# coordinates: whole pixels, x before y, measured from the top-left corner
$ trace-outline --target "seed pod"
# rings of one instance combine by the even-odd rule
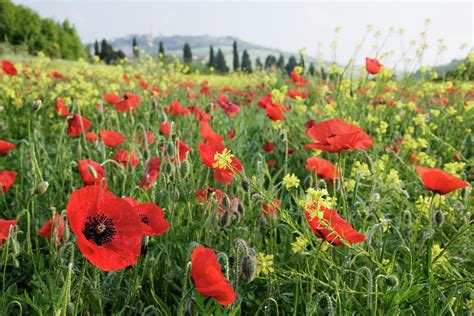
[[[34,195],[41,195],[45,193],[47,191],[49,184],[47,181],[44,181],[37,184],[34,191]]]
[[[249,283],[253,281],[256,277],[256,273],[258,265],[257,262],[253,256],[252,256],[247,255],[242,258],[241,263],[241,267],[242,277],[246,283]]]
[[[306,191],[309,187],[310,189],[313,185],[313,177],[310,173],[304,180],[303,185],[303,187]]]
[[[167,144],[166,149],[166,151],[169,157],[174,157],[175,155],[175,146],[172,144]]]
[[[385,277],[385,281],[387,285],[388,286],[393,287],[397,287],[399,282],[397,277],[393,275],[390,275]]]

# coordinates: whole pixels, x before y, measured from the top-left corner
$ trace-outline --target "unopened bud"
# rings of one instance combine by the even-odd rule
[[[206,106],[205,111],[206,113],[210,113],[213,109],[214,108],[214,104],[212,103],[210,103]]]
[[[175,155],[175,149],[173,144],[168,144],[166,147],[166,151],[169,157],[174,157]]]
[[[313,187],[313,177],[310,173],[304,180],[303,185],[303,187],[306,191],[309,188]]]
[[[183,316],[190,316],[194,315],[194,304],[192,299],[188,299],[183,305]]]
[[[387,286],[394,287],[398,286],[398,284],[399,282],[397,277],[393,275],[390,275],[385,277],[385,281],[387,285]]]
[[[42,100],[40,99],[36,99],[33,103],[32,107],[34,111],[36,111],[40,110],[43,104]]]
[[[47,181],[44,181],[37,184],[34,191],[34,195],[41,195],[45,193],[47,191],[49,184]]]
[[[263,198],[259,193],[255,193],[253,194],[252,195],[252,200],[255,201],[263,200]]]
[[[256,273],[258,265],[257,262],[253,256],[252,256],[247,255],[243,257],[241,261],[241,265],[242,277],[246,283],[250,283],[252,281],[256,278]]]
[[[438,210],[435,214],[434,218],[435,220],[436,225],[441,227],[444,222],[444,215],[442,211],[440,210]]]
[[[219,226],[221,226],[223,228],[227,228],[231,223],[232,218],[232,214],[230,212],[226,211],[219,217]]]
[[[241,187],[245,190],[243,191],[248,192],[249,190],[249,185],[247,181],[246,180],[242,180],[241,183]]]

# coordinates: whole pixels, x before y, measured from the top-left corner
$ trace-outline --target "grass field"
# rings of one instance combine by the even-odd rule
[[[17,60],[10,58],[18,74],[0,73],[0,139],[15,146],[0,144],[0,230],[1,315],[255,315],[396,315],[400,314],[467,315],[474,311],[473,274],[472,186],[473,173],[474,83],[454,80],[436,82],[420,78],[393,78],[388,68],[370,76],[363,68],[357,81],[334,76],[325,81],[298,74],[265,73],[220,75],[183,74],[185,66],[176,63],[164,65],[145,57],[136,62],[115,66],[77,62],[57,62],[44,57]],[[447,174],[420,169],[415,166],[443,169]]]

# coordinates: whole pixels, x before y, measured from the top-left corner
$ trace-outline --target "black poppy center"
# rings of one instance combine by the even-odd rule
[[[87,240],[94,241],[99,247],[107,243],[112,241],[117,232],[114,224],[112,219],[102,214],[99,214],[95,216],[89,216],[87,217],[83,233]]]
[[[143,214],[139,214],[141,221],[142,223],[143,221],[143,223],[148,225],[149,224],[149,220],[148,216]]]

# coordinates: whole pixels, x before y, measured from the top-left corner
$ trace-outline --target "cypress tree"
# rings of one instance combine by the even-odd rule
[[[229,68],[227,67],[224,55],[221,49],[218,49],[218,51],[216,59],[216,70],[222,73],[227,73],[229,70]]]
[[[261,61],[259,57],[257,57],[256,62],[256,69],[258,70],[262,70],[263,66]]]
[[[243,72],[248,73],[252,73],[252,67],[250,57],[246,49],[245,51],[244,49],[242,57],[242,61],[241,68]]]
[[[165,55],[165,53],[164,46],[162,41],[160,41],[159,44],[159,58],[164,59]]]
[[[192,61],[192,52],[190,47],[188,43],[185,43],[184,47],[183,48],[183,59],[184,63],[191,63]]]
[[[265,69],[268,69],[276,65],[277,61],[275,57],[272,55],[268,55],[266,59],[265,60],[265,65],[264,63]]]
[[[210,48],[209,55],[208,67],[211,68],[211,67],[216,68],[216,63],[215,59],[213,46],[211,44]]]
[[[100,52],[99,51],[99,45],[97,40],[95,40],[94,47],[94,56],[99,56]]]
[[[290,74],[297,65],[297,62],[295,57],[293,56],[292,55],[289,59],[287,64],[285,68],[288,74]]]
[[[316,71],[315,68],[314,64],[315,63],[311,62],[308,71],[311,76],[315,76]]]
[[[139,57],[139,48],[136,37],[133,37],[132,43],[133,55],[135,59],[138,59]]]
[[[277,65],[277,67],[283,70],[285,69],[285,60],[283,55],[281,53],[279,57],[279,58],[276,65]]]
[[[240,67],[239,62],[239,58],[237,44],[235,40],[233,43],[233,68],[234,72],[236,72],[238,71]]]

